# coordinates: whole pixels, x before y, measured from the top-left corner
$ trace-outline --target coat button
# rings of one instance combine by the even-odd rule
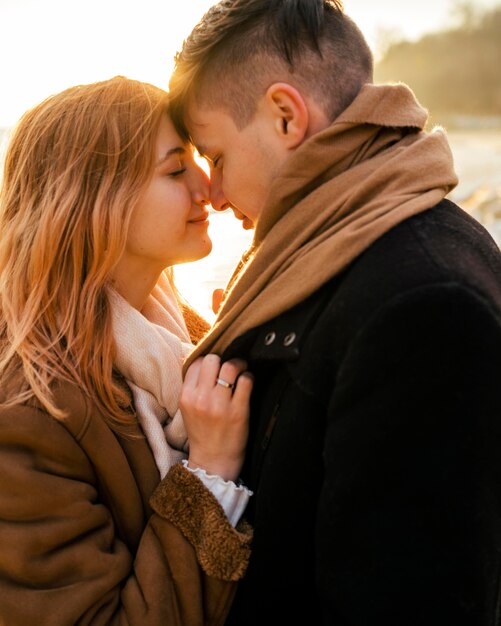
[[[296,334],[294,332],[290,332],[292,333],[287,334],[284,339],[283,341],[283,345],[285,346],[289,346],[294,342],[296,338]]]
[[[272,344],[275,340],[276,336],[275,332],[270,332],[265,336],[264,341],[265,345],[268,346]]]

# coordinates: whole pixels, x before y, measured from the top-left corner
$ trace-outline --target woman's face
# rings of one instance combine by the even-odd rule
[[[176,132],[170,120],[166,115],[162,120],[156,142],[154,173],[131,217],[124,258],[135,274],[143,267],[159,273],[168,266],[196,260],[209,254],[213,245],[208,235],[208,223],[209,181],[207,175],[195,162],[191,146],[184,144]]]

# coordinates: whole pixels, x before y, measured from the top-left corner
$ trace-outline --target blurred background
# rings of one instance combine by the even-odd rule
[[[413,89],[421,103],[429,110],[428,129],[440,124],[447,131],[460,181],[450,197],[484,224],[501,246],[501,0],[422,0],[418,3],[404,3],[398,0],[344,0],[345,12],[355,20],[368,40],[376,59],[376,82],[405,82]],[[46,97],[71,85],[97,81],[119,74],[167,87],[175,53],[200,17],[213,4],[213,0],[186,0],[182,3],[169,0],[88,0],[84,3],[70,0],[0,0],[0,163],[10,131],[23,112]],[[212,214],[210,231],[214,244],[213,252],[204,260],[177,268],[176,272],[181,289],[188,299],[211,320],[210,300],[213,288],[224,287],[241,253],[250,242],[252,233],[243,229],[228,212]]]

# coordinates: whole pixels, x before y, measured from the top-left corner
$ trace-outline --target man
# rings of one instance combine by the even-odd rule
[[[184,44],[171,81],[172,113],[177,125],[211,163],[212,205],[217,210],[231,208],[246,228],[255,226],[254,242],[231,280],[215,325],[192,357],[209,352],[246,359],[255,377],[246,465],[242,477],[255,494],[247,514],[255,529],[250,567],[238,591],[228,624],[240,626],[297,623],[336,626],[427,626],[492,625],[500,623],[501,521],[501,254],[485,229],[445,197],[457,183],[445,134],[422,131],[428,116],[405,85],[372,85],[372,57],[364,38],[336,0],[224,0],[209,11]]]

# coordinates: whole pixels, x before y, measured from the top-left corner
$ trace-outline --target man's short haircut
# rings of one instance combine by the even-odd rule
[[[250,122],[256,110],[257,102],[274,82],[288,82],[316,101],[332,121],[351,103],[365,83],[372,81],[373,63],[372,54],[359,28],[344,12],[340,0],[222,0],[207,12],[184,43],[182,49],[176,56],[175,68],[170,81],[171,114],[178,131],[186,138],[187,133],[184,121],[187,106],[192,99],[199,105],[215,110],[224,109],[233,119],[238,129],[242,129]]]

